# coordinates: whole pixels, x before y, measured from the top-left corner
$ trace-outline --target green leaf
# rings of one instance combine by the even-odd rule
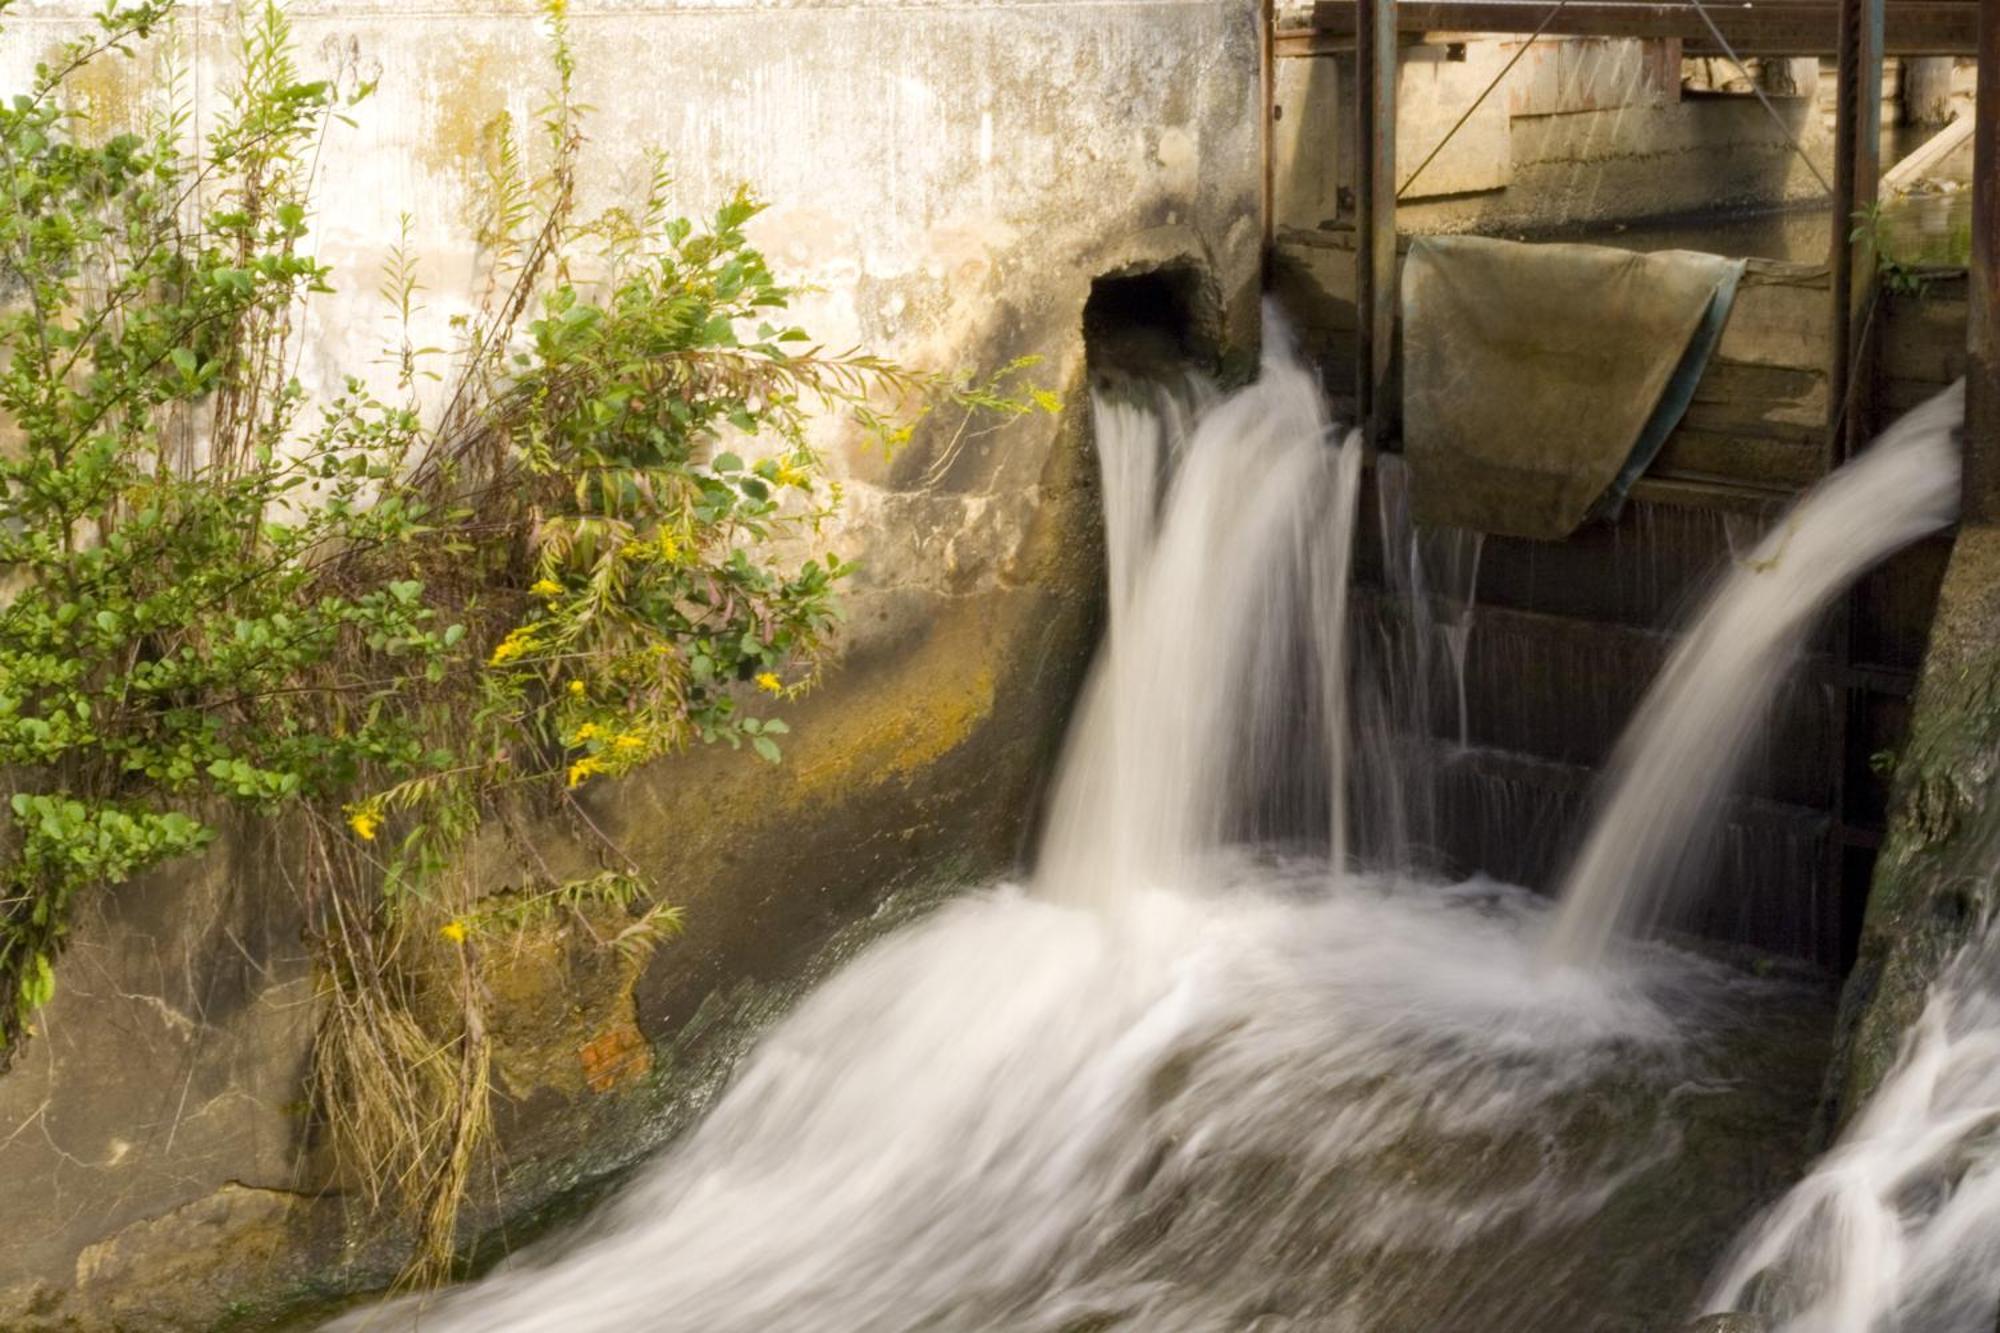
[[[21,981],[20,992],[23,1009],[31,1012],[42,1008],[53,998],[55,987],[53,971],[46,953],[37,952]]]

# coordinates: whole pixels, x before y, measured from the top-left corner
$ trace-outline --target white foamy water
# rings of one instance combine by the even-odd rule
[[[1664,1114],[1639,1115],[1629,1141],[1586,1152],[1549,1151],[1544,1134],[1586,1118],[1584,1094],[1644,1054],[1649,1094],[1663,1098],[1689,1066],[1680,1031],[1641,986],[1578,980],[1553,988],[1536,975],[1525,901],[1366,887],[1333,896],[1319,867],[1217,866],[1209,892],[1143,891],[1106,912],[1055,904],[1006,888],[951,905],[856,960],[770,1035],[706,1122],[582,1230],[430,1308],[359,1315],[342,1327],[505,1333],[635,1330],[764,1333],[929,1329],[1240,1330],[1267,1307],[1366,1326],[1413,1282],[1452,1291],[1451,1252],[1486,1255],[1455,1274],[1468,1283],[1523,1243],[1586,1221],[1624,1179],[1670,1156],[1675,1138]],[[1535,1327],[1498,1309],[1489,1329]],[[1462,1170],[1416,1169],[1455,1156]]]
[[[2000,939],[1991,938],[1961,955],[1935,987],[1894,1068],[1833,1149],[1785,1199],[1745,1235],[1703,1306],[1713,1310],[1755,1310],[1775,1316],[1780,1333],[1992,1333],[2000,1307],[2000,990]]]
[[[766,1036],[705,1120],[588,1220],[462,1290],[354,1314],[336,1327],[458,1333],[892,1333],[901,1330],[1169,1333],[1372,1331],[1626,1327],[1689,1301],[1723,1227],[1744,1208],[1735,1150],[1711,1148],[1698,1180],[1679,1177],[1686,1145],[1750,1098],[1730,1058],[1775,1086],[1769,1055],[1728,1057],[1746,1009],[1766,1024],[1800,997],[1657,947],[1631,949],[1617,975],[1541,966],[1545,909],[1526,892],[1483,883],[1449,886],[1352,869],[1344,854],[1347,730],[1345,607],[1362,457],[1334,439],[1312,378],[1273,327],[1259,384],[1202,408],[1199,391],[1161,402],[1099,404],[1113,623],[1070,740],[1033,882],[975,893],[894,934],[847,965]]]
[[[1551,957],[1566,963],[1594,963],[1616,936],[1649,930],[1701,866],[1705,839],[1773,697],[1827,605],[1863,573],[1896,550],[1953,522],[1958,508],[1960,463],[1955,434],[1964,422],[1963,382],[1898,421],[1864,453],[1811,490],[1719,586],[1675,650],[1619,744],[1605,779],[1606,794],[1584,847],[1565,876],[1549,945]]]
[[[1330,775],[1344,770],[1346,601],[1363,451],[1356,442],[1337,443],[1315,378],[1274,326],[1273,345],[1256,387],[1210,405],[1191,437],[1176,429],[1177,414],[1101,399],[1096,406],[1096,437],[1105,483],[1111,626],[1104,652],[1088,684],[1051,806],[1037,871],[1038,888],[1054,901],[1103,903],[1138,888],[1188,882],[1202,854],[1226,843],[1275,778],[1317,789],[1316,832],[1338,844],[1340,786]],[[1159,482],[1171,470],[1174,484],[1161,495]]]

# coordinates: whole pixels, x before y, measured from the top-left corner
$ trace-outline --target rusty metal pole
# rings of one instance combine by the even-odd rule
[[[1882,83],[1885,17],[1883,0],[1840,0],[1835,179],[1830,251],[1832,320],[1829,340],[1826,469],[1839,467],[1867,437],[1874,376],[1869,356],[1878,279],[1872,228],[1859,227],[1857,214],[1873,205],[1879,192]],[[1833,917],[1822,928],[1837,940],[1850,902],[1867,898],[1868,880],[1850,855],[1852,796],[1847,776],[1855,757],[1850,754],[1856,738],[1866,736],[1866,694],[1852,685],[1855,593],[1849,592],[1829,621],[1829,649],[1837,669],[1829,720],[1834,752],[1840,757],[1832,775],[1829,805],[1834,819],[1825,850],[1824,882],[1836,890],[1826,899]]]
[[[1868,430],[1869,384],[1866,356],[1877,284],[1873,237],[1856,216],[1873,205],[1879,191],[1882,71],[1884,43],[1884,0],[1841,0],[1833,215],[1830,253],[1833,313],[1828,379],[1829,469],[1843,463]]]
[[[1976,112],[1975,171],[1969,304],[1968,425],[1966,442],[1964,515],[1967,522],[2000,523],[2000,4],[1982,4]]]
[[[1356,0],[1358,31],[1356,47],[1356,239],[1357,413],[1369,445],[1379,445],[1392,432],[1396,415],[1392,386],[1397,291],[1395,146],[1398,43],[1396,0]]]
[[[1833,314],[1828,383],[1829,467],[1838,466],[1851,452],[1866,407],[1863,368],[1865,335],[1876,290],[1874,237],[1857,216],[1874,204],[1878,192],[1884,0],[1840,0],[1835,149],[1835,180],[1830,255]]]

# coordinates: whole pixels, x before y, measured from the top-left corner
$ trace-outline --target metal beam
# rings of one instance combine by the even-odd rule
[[[1701,14],[1692,4],[1630,0],[1573,0],[1550,20],[1553,0],[1406,0],[1399,6],[1398,27],[1402,33],[1522,33],[1535,31],[1547,18],[1549,35],[1662,38],[1681,38],[1689,55],[1723,55]],[[1830,55],[1839,50],[1840,6],[1837,0],[1759,0],[1753,4],[1715,0],[1705,8],[1731,47],[1745,55]],[[1888,0],[1882,50],[1888,55],[1953,55],[1975,53],[1982,8],[1977,0]],[[1359,16],[1352,0],[1321,0],[1315,5],[1312,31],[1283,35],[1279,54],[1310,54],[1345,48],[1358,32]]]
[[[1868,352],[1878,283],[1872,229],[1858,225],[1862,211],[1873,207],[1879,191],[1884,17],[1884,0],[1842,0],[1838,75],[1833,226],[1830,258],[1833,313],[1828,380],[1829,468],[1839,466],[1868,432],[1869,374]]]
[[[1971,252],[1968,381],[1968,416],[1964,510],[1967,522],[2000,523],[2000,3],[1985,6],[1981,29],[1976,110],[1974,203]]]
[[[1261,287],[1267,291],[1272,287],[1277,223],[1275,173],[1277,102],[1276,97],[1276,57],[1275,52],[1276,0],[1262,0],[1257,20],[1260,52],[1259,85],[1261,115],[1260,120],[1259,147],[1261,163]]]
[[[1356,235],[1357,411],[1368,445],[1379,446],[1392,434],[1396,415],[1392,380],[1397,292],[1396,203],[1396,122],[1398,62],[1397,0],[1351,0],[1357,29],[1356,88]]]
[[[1840,0],[1834,197],[1831,245],[1831,337],[1829,342],[1827,468],[1839,467],[1864,441],[1872,425],[1874,318],[1879,283],[1872,227],[1857,226],[1859,211],[1875,206],[1880,186],[1881,95],[1883,76],[1884,0]],[[1831,776],[1832,812],[1837,833],[1827,845],[1826,883],[1839,886],[1840,914],[1851,897],[1866,901],[1867,879],[1849,873],[1844,831],[1854,812],[1848,777],[1852,738],[1866,735],[1866,691],[1840,686],[1833,688],[1831,727],[1835,753],[1841,757]],[[1829,625],[1830,650],[1837,668],[1852,668],[1857,593],[1850,590],[1840,601]]]

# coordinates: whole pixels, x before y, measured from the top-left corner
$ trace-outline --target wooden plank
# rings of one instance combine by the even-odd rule
[[[1683,422],[1690,427],[1721,432],[1760,436],[1805,445],[1823,440],[1825,413],[1825,377],[1813,370],[1752,365],[1712,358],[1705,370]]]
[[[1827,55],[1839,50],[1839,9],[1834,0],[1760,0],[1756,4],[1714,3],[1707,6],[1709,17],[1738,54],[1749,55]],[[1572,0],[1546,27],[1550,35],[1684,39],[1688,55],[1723,55],[1700,11],[1690,4],[1628,0]],[[1883,50],[1891,55],[1956,55],[1976,52],[1981,8],[1977,0],[1892,0],[1887,6]],[[1553,0],[1403,0],[1397,23],[1405,33],[1532,32],[1546,19]],[[1356,36],[1355,17],[1347,0],[1322,0],[1314,7],[1312,37],[1337,45]],[[1291,50],[1310,48],[1313,40],[1292,38]]]
[[[1678,479],[1723,482],[1772,490],[1803,489],[1824,475],[1824,459],[1817,442],[1792,442],[1755,435],[1736,433],[1724,434],[1688,426],[1674,431],[1645,475],[1656,481]]]
[[[1716,358],[1745,364],[1823,373],[1829,361],[1827,321],[1828,285],[1825,267],[1815,268],[1816,283],[1759,282],[1754,267],[1747,274],[1715,352]]]
[[[1974,118],[1963,117],[1952,122],[1899,162],[1885,174],[1881,183],[1881,197],[1885,200],[1906,191],[1946,158],[1972,139],[1975,126]]]

